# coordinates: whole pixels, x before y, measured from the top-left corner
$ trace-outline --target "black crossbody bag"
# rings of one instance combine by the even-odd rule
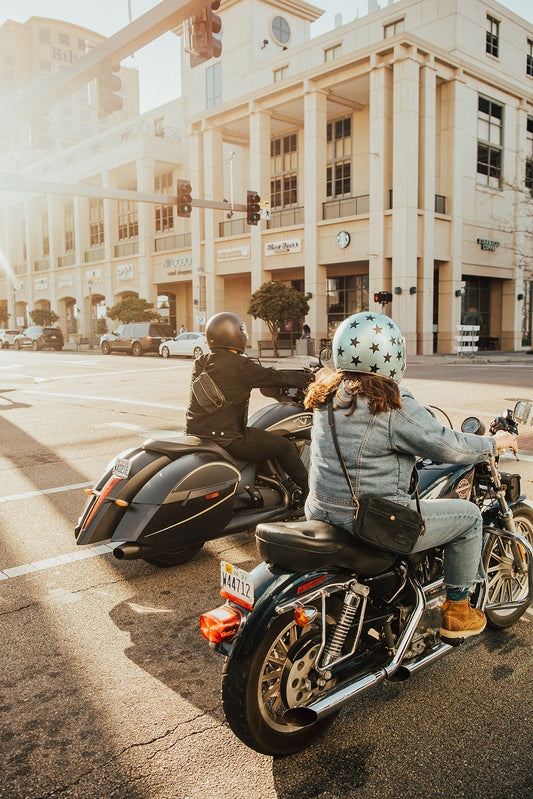
[[[344,459],[340,450],[334,422],[333,404],[331,401],[328,405],[328,419],[336,451],[354,502],[353,534],[360,539],[376,548],[397,554],[407,554],[411,552],[419,537],[425,532],[425,523],[422,515],[417,486],[415,492],[417,511],[398,503],[375,496],[364,497],[360,501],[355,494]]]

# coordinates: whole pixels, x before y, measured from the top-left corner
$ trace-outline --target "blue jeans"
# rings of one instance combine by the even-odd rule
[[[485,575],[481,559],[483,535],[481,514],[479,508],[471,502],[460,499],[438,499],[434,500],[421,500],[421,509],[426,525],[425,533],[420,537],[412,552],[419,552],[439,546],[444,546],[444,582],[447,587],[465,590],[472,588],[475,583],[484,579]],[[339,526],[351,532],[353,519],[353,504],[335,501],[310,493],[307,499],[305,509],[307,519],[315,519]],[[416,500],[410,500],[409,507],[416,510]]]

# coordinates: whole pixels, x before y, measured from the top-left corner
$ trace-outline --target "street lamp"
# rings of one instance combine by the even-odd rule
[[[92,279],[88,277],[87,283],[89,294],[89,345],[93,344],[92,343],[92,295],[91,291],[92,287]]]

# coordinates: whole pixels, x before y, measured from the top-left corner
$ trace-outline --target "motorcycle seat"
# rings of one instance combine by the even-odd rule
[[[223,448],[211,440],[191,435],[182,435],[174,441],[165,441],[149,439],[142,444],[142,448],[146,451],[156,452],[165,455],[173,460],[187,454],[191,454],[195,452],[209,452],[213,453],[227,461],[236,467],[239,471],[243,470],[247,463],[246,461],[235,459]]]
[[[376,575],[390,568],[397,559],[397,555],[379,550],[360,542],[344,529],[317,520],[288,523],[263,523],[258,526],[255,534],[258,551],[264,561],[292,572],[300,572],[331,567],[337,567],[355,572],[361,577],[368,577]]]

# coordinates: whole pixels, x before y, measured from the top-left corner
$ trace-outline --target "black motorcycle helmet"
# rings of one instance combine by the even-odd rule
[[[211,350],[218,348],[236,350],[240,353],[244,353],[246,348],[247,340],[247,332],[245,324],[237,315],[227,312],[221,312],[213,316],[208,320],[205,331],[208,344]]]

